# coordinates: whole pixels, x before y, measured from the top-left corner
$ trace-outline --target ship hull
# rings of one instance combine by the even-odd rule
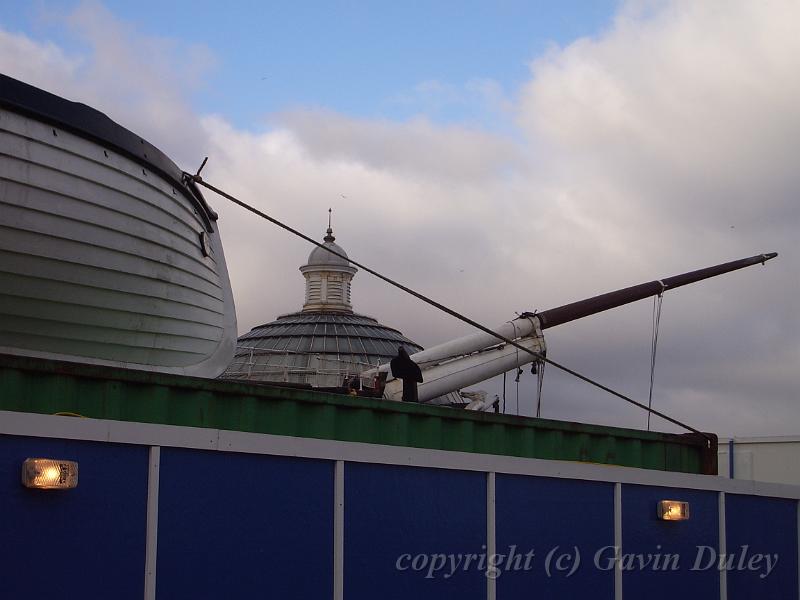
[[[76,110],[37,115],[34,91],[34,111],[9,101],[0,106],[0,352],[215,378],[228,364],[235,348],[236,320],[228,274],[213,212],[206,206],[198,191],[176,177],[177,168],[153,147],[95,111],[79,104],[76,111],[105,119],[106,139],[92,133],[92,120],[69,122]],[[126,142],[140,141],[142,157],[133,153]]]

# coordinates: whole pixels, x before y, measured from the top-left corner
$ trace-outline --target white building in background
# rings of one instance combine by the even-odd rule
[[[411,355],[423,348],[397,330],[387,326],[368,316],[355,313],[351,301],[351,282],[357,270],[346,257],[346,252],[336,242],[330,225],[321,247],[315,247],[300,270],[306,281],[304,303],[300,311],[280,316],[239,337],[234,358],[220,378],[227,379],[288,383],[323,388],[341,388],[346,380],[390,361],[402,345]]]
[[[800,485],[800,436],[720,438],[718,454],[719,476],[738,479]],[[732,454],[734,461],[729,460]]]

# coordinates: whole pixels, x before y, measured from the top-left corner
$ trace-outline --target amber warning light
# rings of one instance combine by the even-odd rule
[[[42,458],[27,458],[22,465],[22,482],[25,487],[39,489],[74,489],[78,483],[78,463],[73,461]]]
[[[688,502],[672,500],[661,500],[658,505],[658,518],[662,520],[673,521],[681,521],[688,520],[690,515],[689,506]]]

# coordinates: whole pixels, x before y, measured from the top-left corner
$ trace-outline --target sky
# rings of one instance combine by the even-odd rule
[[[167,152],[182,168],[192,171],[209,155],[205,179],[310,235],[322,238],[331,206],[337,240],[352,257],[485,324],[499,325],[523,311],[550,308],[603,292],[765,252],[780,252],[772,262],[664,294],[653,399],[654,407],[700,429],[724,436],[800,435],[800,319],[797,312],[800,265],[796,240],[800,223],[800,40],[793,27],[800,19],[800,4],[793,0],[669,0],[513,2],[227,3],[224,12],[205,2],[6,2],[0,4],[0,72],[97,108]],[[302,306],[303,279],[297,270],[312,248],[208,193],[217,212],[235,296],[240,333]],[[652,302],[647,300],[547,331],[548,356],[645,403],[649,387]],[[353,282],[353,306],[428,346],[471,332],[468,326],[360,272]],[[549,367],[545,372],[542,417],[644,428],[646,413]],[[528,415],[534,410],[535,379],[526,369],[518,385],[508,377],[507,408]],[[480,385],[492,394],[503,392],[500,379]],[[654,429],[676,431],[672,425],[655,418]]]

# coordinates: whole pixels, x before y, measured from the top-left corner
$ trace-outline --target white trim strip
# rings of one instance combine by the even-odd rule
[[[343,600],[344,565],[344,463],[341,459],[335,462],[334,479],[334,586],[333,594],[334,600]]]
[[[724,492],[719,492],[718,497],[719,531],[719,560],[723,561],[727,554],[726,521],[726,496]],[[720,588],[720,600],[727,600],[727,570],[723,568],[719,568]]]
[[[614,487],[614,536],[615,556],[614,579],[614,596],[615,600],[623,600],[622,562],[622,488],[621,483],[616,483]]]
[[[719,438],[719,444],[721,448],[723,444],[727,445],[732,438],[735,445],[746,444],[761,444],[784,443],[796,443],[800,442],[800,437],[796,436],[763,436],[759,437],[751,437]]]
[[[147,499],[146,542],[144,600],[156,600],[156,571],[157,557],[158,523],[159,487],[160,478],[159,474],[160,462],[160,446],[151,446],[149,450],[149,465]]]
[[[487,511],[486,515],[487,533],[487,537],[486,541],[487,545],[487,574],[488,574],[489,563],[493,558],[496,552],[496,474],[493,472],[487,472]],[[496,600],[496,577],[487,575],[487,595],[487,600]]]
[[[794,499],[800,499],[800,486],[729,479],[722,477],[544,459],[538,459],[350,442],[212,429],[35,414],[0,410],[0,434],[176,447],[359,462],[501,473],[693,489]]]

